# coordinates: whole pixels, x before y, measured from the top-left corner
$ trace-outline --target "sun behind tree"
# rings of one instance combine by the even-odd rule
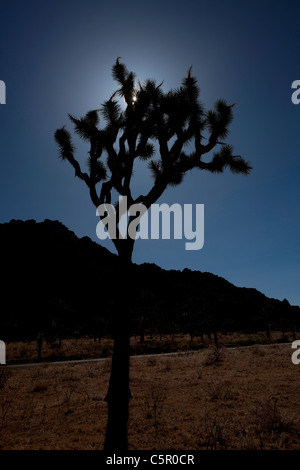
[[[242,157],[233,154],[233,147],[221,141],[227,137],[229,126],[233,118],[232,109],[234,105],[229,105],[223,100],[216,101],[214,110],[205,111],[199,101],[199,91],[196,78],[192,76],[191,67],[179,88],[165,93],[162,89],[163,83],[158,84],[152,80],[146,80],[143,84],[135,82],[135,74],[129,70],[118,58],[112,68],[112,76],[118,82],[119,88],[102,106],[101,110],[91,110],[81,119],[68,115],[77,133],[90,146],[87,164],[88,172],[83,172],[79,162],[74,156],[75,149],[72,143],[71,134],[63,127],[55,132],[55,138],[60,150],[60,157],[70,162],[75,171],[75,175],[85,182],[89,190],[91,199],[96,208],[105,203],[110,204],[113,191],[127,198],[128,206],[141,203],[148,209],[158,200],[168,186],[175,186],[180,184],[189,170],[198,169],[220,174],[227,167],[234,173],[248,174],[252,168]],[[129,308],[130,300],[128,291],[131,286],[130,270],[135,239],[131,236],[122,237],[117,226],[117,236],[113,241],[119,256],[120,271],[116,286],[116,295],[119,300],[119,308],[113,313],[114,337],[114,347],[110,380],[106,400],[108,404],[108,417],[106,435],[105,450],[127,450],[127,426],[129,414],[129,401],[131,397],[129,382],[129,360],[130,348],[129,325]],[[136,159],[146,161],[154,180],[152,188],[146,193],[133,198],[131,190],[134,163]],[[203,161],[203,157],[216,150],[208,161]],[[183,150],[186,144],[194,148],[188,153]],[[120,99],[125,99],[125,111],[120,104]],[[100,117],[104,118],[104,125],[100,128]],[[155,159],[155,143],[158,147],[158,155]],[[120,205],[116,203],[116,213],[120,212]],[[133,218],[129,217],[127,230]]]

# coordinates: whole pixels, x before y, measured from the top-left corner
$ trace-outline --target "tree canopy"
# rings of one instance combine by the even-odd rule
[[[58,143],[62,160],[68,160],[75,170],[75,175],[84,181],[89,189],[91,199],[95,206],[111,202],[113,189],[121,196],[126,196],[129,205],[141,203],[148,208],[157,201],[167,187],[179,185],[188,171],[193,169],[206,170],[213,173],[222,173],[226,167],[235,173],[249,174],[251,165],[239,155],[234,155],[233,147],[222,141],[228,136],[229,126],[232,121],[234,104],[229,105],[223,100],[218,100],[213,110],[205,111],[199,99],[199,88],[190,68],[180,87],[167,92],[163,92],[163,81],[159,84],[149,79],[142,83],[136,81],[136,77],[118,58],[112,68],[113,79],[118,83],[118,88],[108,100],[104,101],[100,109],[89,111],[83,118],[76,118],[69,114],[69,118],[80,138],[89,144],[89,156],[87,160],[87,172],[83,171],[79,162],[74,156],[75,150],[70,133],[64,126],[56,131],[55,138]],[[153,184],[149,192],[140,195],[134,199],[131,190],[131,182],[135,159],[146,161],[153,177]],[[120,234],[114,242],[118,251]],[[124,100],[125,110],[123,105],[120,100]]]

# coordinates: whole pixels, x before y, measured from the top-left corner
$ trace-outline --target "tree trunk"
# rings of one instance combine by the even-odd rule
[[[142,345],[145,341],[145,322],[144,317],[141,321],[140,330],[140,342]]]
[[[217,333],[215,330],[213,333],[215,346],[218,346],[218,340]]]
[[[129,415],[129,401],[131,397],[129,379],[130,345],[129,322],[129,288],[128,281],[130,277],[131,253],[119,253],[120,259],[120,275],[116,294],[118,301],[113,319],[114,331],[114,344],[110,380],[108,390],[105,400],[108,406],[108,416],[104,449],[106,451],[124,451],[128,449],[127,432],[127,427]]]
[[[42,333],[39,333],[37,340],[37,346],[38,358],[38,362],[40,362],[42,358],[42,354],[43,338]]]
[[[105,399],[108,405],[108,416],[104,450],[111,451],[126,451],[128,446],[127,439],[127,426],[129,415],[129,401],[131,397],[129,382],[129,363],[130,341],[128,327],[126,329],[126,322],[121,320],[119,316],[118,322],[120,327],[118,327],[114,337],[114,346],[111,371],[109,386]],[[127,316],[125,311],[121,312],[123,318]]]

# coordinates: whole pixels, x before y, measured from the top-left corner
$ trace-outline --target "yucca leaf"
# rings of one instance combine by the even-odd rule
[[[96,182],[98,182],[107,178],[107,171],[103,162],[94,159],[90,157],[88,157],[87,161],[87,165],[89,169],[91,177],[95,177]]]
[[[240,173],[245,175],[249,174],[252,169],[252,168],[249,163],[250,162],[245,161],[242,157],[238,156],[234,156],[229,162],[229,166],[231,171],[234,173],[238,174]]]
[[[89,114],[89,113],[83,118],[79,119],[75,118],[70,114],[68,114],[69,118],[73,123],[75,126],[75,132],[79,135],[81,139],[85,141],[89,141],[95,134],[97,131],[97,127],[96,129],[94,122],[90,119]]]
[[[151,144],[148,143],[140,150],[139,155],[138,155],[141,160],[146,160],[150,158],[154,155],[154,146]]]
[[[151,160],[148,165],[149,168],[152,174],[152,176],[156,179],[159,175],[160,177],[161,171],[161,165],[159,161],[157,161]]]
[[[112,75],[115,81],[116,80],[121,85],[123,85],[128,75],[128,71],[126,65],[122,63],[119,62],[119,58],[118,58],[112,68]]]
[[[66,130],[64,126],[61,128],[56,130],[55,134],[54,135],[56,141],[59,147],[59,155],[62,160],[66,160],[65,159],[69,160],[73,157],[74,151],[74,147],[71,140],[71,136],[69,132],[69,131]]]
[[[101,111],[105,119],[108,123],[109,124],[113,125],[117,125],[120,119],[121,115],[121,110],[120,106],[116,100],[111,99],[103,103]]]
[[[90,110],[86,115],[86,119],[90,121],[94,126],[97,126],[99,123],[99,114],[98,110]]]
[[[168,185],[172,186],[176,186],[182,183],[185,173],[183,172],[178,171],[174,170],[169,170],[167,177],[168,183]]]
[[[210,171],[219,173],[223,171],[225,167],[229,167],[229,168],[233,173],[237,173],[248,174],[252,168],[242,157],[238,156],[232,156],[233,148],[231,145],[224,145],[220,151],[220,152],[214,154],[214,156],[209,167]]]

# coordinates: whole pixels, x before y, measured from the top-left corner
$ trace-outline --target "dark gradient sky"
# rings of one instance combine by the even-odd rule
[[[201,100],[206,108],[211,108],[217,99],[224,98],[229,103],[237,103],[228,141],[234,146],[235,152],[251,162],[253,170],[250,176],[234,175],[227,171],[219,176],[197,171],[187,175],[182,186],[168,189],[159,202],[205,204],[205,245],[201,251],[184,251],[184,241],[137,241],[133,260],[138,263],[153,262],[167,269],[189,269],[212,272],[239,286],[253,287],[272,297],[289,300],[291,304],[300,304],[300,256],[299,245],[300,217],[299,213],[300,193],[299,177],[300,107],[291,103],[291,83],[300,78],[299,46],[300,5],[295,2],[247,1],[126,1],[18,1],[0,2],[1,31],[0,80],[4,80],[7,88],[7,104],[0,106],[1,197],[0,222],[7,222],[12,219],[59,220],[81,237],[86,235],[96,241],[96,215],[85,184],[76,178],[69,164],[60,161],[53,135],[57,128],[68,123],[67,112],[79,117],[91,109],[96,109],[117,88],[111,77],[111,66],[119,55],[139,79],[154,78],[164,82],[163,90],[178,87],[191,64],[201,90]],[[143,192],[143,186],[149,183],[147,170],[137,166],[135,190]],[[80,160],[85,162],[88,148],[79,144]],[[111,240],[102,244],[114,252]]]

